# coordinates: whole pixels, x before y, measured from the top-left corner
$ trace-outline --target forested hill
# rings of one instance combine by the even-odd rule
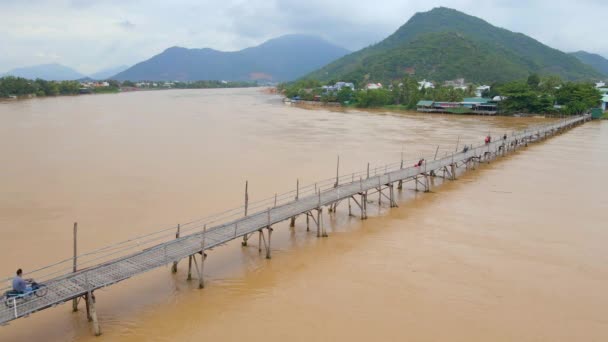
[[[605,58],[599,55],[583,51],[577,51],[570,54],[576,57],[582,62],[592,67],[603,74],[608,76],[608,59]]]
[[[294,80],[345,55],[350,51],[332,44],[318,37],[302,35],[287,35],[266,42],[258,46],[232,52],[223,52],[207,48],[203,49],[189,49],[178,47],[171,48],[116,75],[113,79],[121,80],[180,81],[213,80],[242,81],[287,81]]]
[[[493,82],[519,79],[533,73],[544,75],[558,75],[568,80],[594,79],[602,77],[599,72],[581,62],[575,57],[549,47],[523,34],[496,27],[479,18],[468,15],[455,10],[441,7],[427,12],[415,14],[410,20],[382,42],[346,56],[308,75],[307,78],[323,80],[339,80],[363,82],[368,81],[385,81],[399,79],[408,74],[420,79],[424,78],[440,81],[462,78],[474,82]]]

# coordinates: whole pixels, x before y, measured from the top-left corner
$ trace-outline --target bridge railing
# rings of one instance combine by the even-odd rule
[[[170,226],[80,254],[76,257],[78,270],[86,269],[108,261],[132,254],[175,239],[176,226]],[[366,179],[368,175],[368,168],[356,172],[344,174],[308,184],[287,192],[249,203],[247,210],[249,215],[272,208],[284,205],[299,199],[333,189],[337,184],[341,185]],[[202,232],[205,227],[211,232],[214,228],[239,219],[245,217],[245,206],[243,205],[218,213],[185,223],[180,225],[180,235],[185,236],[190,234]],[[69,257],[46,266],[27,272],[25,277],[34,278],[39,282],[43,282],[73,273],[73,257]],[[477,156],[487,151],[494,151],[505,141],[498,139],[488,144],[482,144],[472,147],[466,152],[453,152],[437,159],[426,157],[426,167],[430,170],[436,165],[444,165],[446,160],[459,161],[472,156]],[[585,120],[584,116],[572,119],[562,120],[553,124],[532,126],[518,132],[513,133],[507,138],[508,143],[516,139],[521,139],[532,134],[541,134],[579,120]],[[369,178],[411,167],[418,162],[418,159],[402,160],[396,162],[369,168]],[[10,276],[0,280],[9,286],[2,288],[2,292],[10,289],[10,281],[14,276]]]

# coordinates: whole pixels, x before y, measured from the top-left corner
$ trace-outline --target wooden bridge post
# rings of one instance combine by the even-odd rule
[[[77,270],[77,222],[75,222],[73,226],[73,272],[75,273]],[[78,298],[74,298],[72,301],[72,311],[77,313],[78,309]]]
[[[403,151],[401,153],[400,170],[403,169],[404,164]],[[402,190],[403,184],[403,180],[399,180],[398,183],[397,188],[398,190]]]
[[[349,196],[348,201],[348,207],[349,217],[352,216],[351,202],[351,198]]]
[[[306,215],[306,230],[307,232],[310,231],[309,225],[310,213],[311,212],[307,212]]]
[[[428,161],[424,160],[424,169],[425,187],[425,192],[429,192],[430,190],[430,181],[429,176],[427,170],[427,162]]]
[[[267,214],[267,228],[266,226],[268,233],[268,243],[266,246],[266,257],[267,259],[271,259],[271,236],[273,229],[271,228],[270,209],[268,209]]]
[[[85,298],[86,302],[87,311],[87,315],[88,321],[93,323],[93,329],[95,336],[101,336],[101,331],[96,311],[95,301],[95,297],[92,292],[88,277],[88,273],[85,273],[85,279],[87,291]]]
[[[192,266],[192,260],[193,256],[191,255],[187,258],[189,258],[188,267],[188,271],[187,280],[191,280],[192,278],[191,274]]]
[[[245,199],[244,210],[244,217],[247,217],[248,213],[248,198],[249,200],[248,191],[248,181],[246,181],[245,190],[245,196],[244,201]],[[247,235],[249,234],[244,234],[243,237],[242,246],[247,246],[249,236]]]
[[[321,208],[321,195],[319,191],[318,197],[317,216],[316,225],[317,223],[317,237],[321,237],[321,228],[320,224]]]
[[[95,299],[90,290],[87,294],[87,300],[90,312],[90,315],[93,326],[93,331],[95,336],[100,336],[101,334],[101,330],[96,312]]]
[[[259,237],[258,246],[258,252],[261,253],[262,249],[262,236],[263,232],[261,228],[258,232],[258,239]]]
[[[378,192],[379,196],[378,201],[378,205],[381,206],[382,202],[382,189],[381,180],[381,176],[378,176]]]
[[[452,180],[456,180],[456,170],[457,166],[455,162],[454,161],[454,152],[452,155],[452,160],[450,166],[451,170],[450,168],[451,178]]]
[[[323,224],[322,223],[322,213],[323,209],[321,208],[319,208],[317,215],[317,221],[320,232],[320,237],[328,237],[328,235]]]
[[[296,193],[295,200],[298,201],[299,197],[299,179],[297,179],[296,189]],[[296,216],[293,216],[292,218],[291,216],[290,227],[295,227]]]
[[[334,185],[335,188],[337,188],[339,184],[339,167],[340,161],[340,157],[338,154],[337,159],[337,164],[336,177],[336,181]]]
[[[172,267],[172,273],[177,273],[177,269],[178,261],[174,261]],[[179,239],[180,237],[180,229],[181,225],[179,223],[177,226],[176,239]]]
[[[204,287],[204,265],[206,257],[207,256],[205,252],[206,242],[206,226],[205,226],[203,231],[203,235],[201,243],[201,262],[199,280],[199,289],[203,289]]]
[[[366,201],[367,203],[366,193],[363,192],[362,183],[362,179],[360,176],[360,190],[361,202],[360,206],[361,212],[361,220],[365,220],[367,218],[366,211]]]
[[[271,259],[271,237],[273,230],[273,228],[269,226],[267,228],[268,239],[268,243],[266,253],[266,259]]]

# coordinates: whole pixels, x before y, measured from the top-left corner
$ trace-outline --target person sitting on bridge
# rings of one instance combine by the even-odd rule
[[[469,146],[467,145],[465,145],[462,151],[464,153],[465,153],[469,150]]]
[[[506,142],[507,138],[507,134],[505,133],[503,137],[503,141],[504,139]]]
[[[415,167],[419,167],[423,165],[421,164],[423,164],[425,160],[424,159],[420,159],[419,162],[414,165]]]
[[[489,144],[491,141],[491,136],[489,135],[485,137],[485,144]]]
[[[18,269],[12,283],[13,289],[15,291],[21,294],[25,293],[27,290],[28,281],[23,279],[22,276],[22,269]]]

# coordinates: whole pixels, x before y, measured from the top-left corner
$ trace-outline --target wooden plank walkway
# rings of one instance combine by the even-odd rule
[[[137,247],[129,247],[127,254],[98,263],[76,272],[65,269],[43,281],[49,292],[43,297],[33,296],[10,307],[3,303],[0,307],[0,325],[11,321],[80,297],[90,300],[92,318],[96,323],[95,332],[100,333],[94,307],[93,291],[119,282],[143,273],[188,258],[190,266],[193,262],[202,288],[203,284],[201,273],[204,263],[203,252],[238,238],[244,237],[243,245],[255,233],[259,233],[260,252],[263,245],[267,258],[271,256],[270,242],[273,225],[302,215],[306,216],[307,226],[310,218],[319,236],[327,236],[321,221],[323,207],[335,208],[339,202],[347,199],[355,202],[362,219],[366,219],[367,197],[369,191],[374,192],[385,198],[391,206],[396,206],[393,193],[393,186],[411,180],[428,192],[430,185],[429,178],[443,172],[455,178],[456,167],[472,167],[477,163],[487,161],[499,155],[505,154],[529,143],[542,139],[589,120],[590,116],[580,116],[545,126],[516,133],[506,139],[501,139],[435,160],[424,161],[420,166],[404,167],[403,161],[385,167],[380,174],[369,175],[369,171],[336,178],[334,185],[326,182],[314,187],[310,186],[281,197],[279,202],[273,205],[271,200],[261,204],[269,206],[247,215],[243,214],[241,209],[236,211],[240,217],[213,225],[199,221],[183,226],[182,231],[190,234],[141,249],[136,240],[124,244],[130,246],[135,243]],[[96,254],[103,254],[108,258],[116,250],[120,251],[120,244],[102,249]],[[62,263],[72,263],[70,258]],[[322,191],[322,185],[329,186]]]

